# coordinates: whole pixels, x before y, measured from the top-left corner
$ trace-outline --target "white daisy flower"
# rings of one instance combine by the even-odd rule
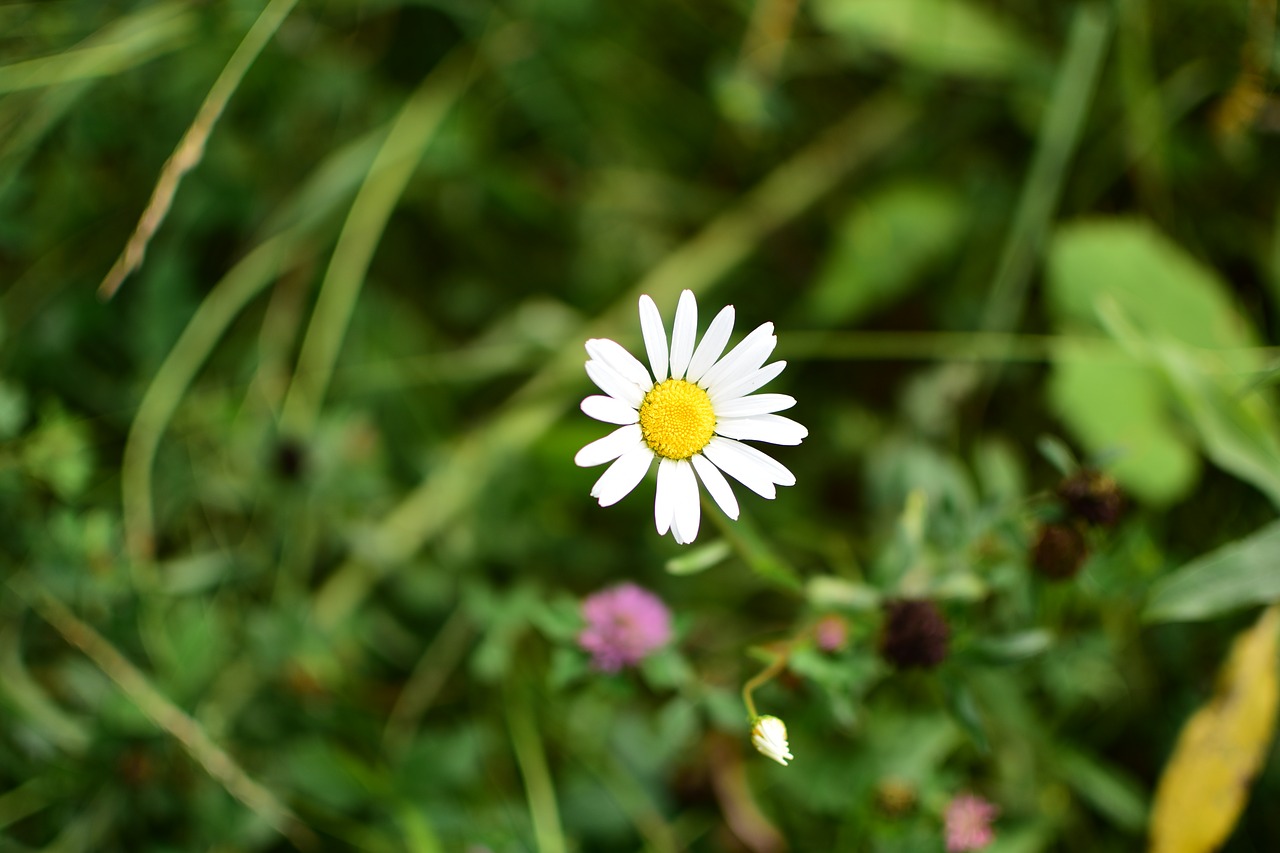
[[[776,345],[772,322],[759,326],[722,358],[734,324],[734,308],[728,305],[717,315],[696,347],[697,307],[693,293],[685,289],[679,300],[669,347],[657,305],[646,295],[639,297],[639,314],[651,371],[619,344],[606,338],[586,341],[588,377],[606,394],[586,397],[580,407],[589,417],[621,427],[581,449],[574,458],[578,466],[591,467],[613,462],[590,491],[603,507],[617,503],[641,482],[656,457],[658,463],[655,521],[660,536],[670,530],[676,541],[685,545],[695,540],[700,520],[699,479],[726,516],[738,519],[738,503],[722,471],[762,497],[774,499],[776,485],[792,486],[796,479],[787,468],[743,440],[796,446],[808,435],[805,426],[774,413],[793,407],[795,400],[785,394],[751,394],[784,370],[785,360],[763,366]]]
[[[758,717],[754,720],[751,735],[752,743],[760,753],[786,767],[789,760],[795,759],[789,750],[786,727],[782,720],[774,716],[766,715]]]

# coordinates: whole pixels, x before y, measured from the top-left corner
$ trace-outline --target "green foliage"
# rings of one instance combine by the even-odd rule
[[[1151,622],[1210,619],[1240,608],[1280,600],[1280,523],[1273,523],[1256,532],[1203,555],[1162,577],[1152,588],[1143,616]]]
[[[1152,795],[1185,723],[1216,707],[1210,686],[1248,609],[1280,601],[1280,447],[1271,341],[1280,313],[1274,155],[1263,68],[1240,65],[1269,41],[1242,7],[999,4],[985,0],[834,0],[617,4],[572,0],[210,3],[69,0],[0,5],[0,711],[0,851],[561,850],[944,850],[947,802],[969,790],[1000,806],[991,853],[1136,850],[1150,830]],[[651,293],[667,319],[682,288],[697,292],[703,328],[722,304],[736,305],[736,335],[772,320],[788,370],[767,389],[793,395],[806,441],[767,449],[797,477],[770,502],[737,487],[738,521],[706,502],[698,543],[684,548],[654,534],[652,476],[617,506],[598,508],[573,454],[603,431],[582,415],[584,339],[610,336],[637,353],[636,296]],[[672,610],[672,640],[632,668],[602,673],[582,646],[585,596],[626,580],[653,590]],[[1210,817],[1227,853],[1258,849],[1279,836],[1280,765],[1260,714],[1245,757],[1258,778]],[[946,629],[937,667],[899,668],[884,656],[886,610],[902,599],[929,599]],[[1062,479],[1090,468],[1119,483],[1124,514],[1114,526],[1085,522],[1058,493]],[[1079,535],[1083,569],[1071,580],[1040,575],[1036,551],[1046,524]],[[759,711],[785,720],[794,761],[785,768],[752,751],[743,687]],[[142,220],[145,251],[112,299],[95,294]],[[212,93],[228,96],[216,122],[203,107]]]

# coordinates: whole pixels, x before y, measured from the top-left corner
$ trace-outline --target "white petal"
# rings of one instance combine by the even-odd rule
[[[700,521],[700,498],[693,467],[685,460],[676,461],[675,505],[673,509],[672,530],[675,540],[681,544],[691,544],[696,538]]]
[[[697,329],[697,305],[693,292],[685,289],[680,297],[673,326],[670,360],[670,373],[672,378],[683,378],[685,374],[693,352]]]
[[[732,350],[704,374],[697,384],[706,389],[713,389],[719,384],[732,384],[759,368],[773,351],[777,341],[773,333],[773,323],[765,323],[755,329]]]
[[[776,490],[768,468],[760,464],[751,457],[741,452],[745,445],[717,436],[701,451],[716,466],[754,492],[768,499],[776,498]]]
[[[696,470],[708,492],[727,516],[735,521],[739,516],[739,506],[731,487],[718,468],[702,455],[698,454],[691,457],[690,461]]]
[[[731,305],[722,309],[713,320],[694,353],[691,359],[685,378],[691,382],[697,382],[716,361],[720,356],[731,335],[735,317],[735,308]]]
[[[618,343],[609,339],[589,339],[585,345],[586,351],[594,359],[605,363],[621,376],[645,389],[651,387],[653,383],[647,370],[640,361]]]
[[[641,430],[637,424],[623,426],[606,436],[583,447],[575,456],[574,461],[580,467],[592,467],[612,461],[628,451],[637,443],[641,441]]]
[[[809,433],[803,425],[788,418],[771,414],[764,414],[742,418],[721,418],[717,420],[715,431],[719,435],[738,440],[757,440],[779,445],[798,445]]]
[[[727,401],[752,393],[779,375],[786,366],[787,361],[778,361],[744,376],[731,384],[720,383],[713,392],[709,392],[709,396],[713,404]]]
[[[667,378],[668,360],[667,340],[661,317],[653,300],[646,294],[639,298],[639,309],[642,331],[655,383],[662,382]]]
[[[624,402],[614,397],[598,395],[593,395],[585,398],[580,405],[582,411],[590,417],[603,422],[615,424],[632,424],[638,422],[638,410]]]
[[[722,403],[714,407],[717,418],[736,418],[771,413],[791,408],[796,402],[794,398],[788,395],[767,393],[742,397]]]
[[[617,459],[598,480],[591,490],[591,496],[598,499],[600,506],[605,507],[615,504],[633,490],[644,477],[655,457],[650,448],[641,442],[630,449]]]
[[[743,454],[768,472],[773,483],[784,486],[793,486],[796,481],[794,474],[776,460],[754,447],[746,444],[731,441],[727,439],[720,439],[729,442],[733,445]]]
[[[632,407],[638,409],[644,398],[645,391],[635,384],[627,379],[603,362],[593,360],[586,363],[586,372],[593,382],[607,394],[622,401]]]
[[[655,525],[659,535],[665,535],[671,527],[676,500],[676,491],[677,487],[675,461],[667,458],[661,458],[658,465],[657,484],[655,503]]]

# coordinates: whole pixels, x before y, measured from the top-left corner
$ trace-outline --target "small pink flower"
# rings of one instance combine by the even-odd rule
[[[582,610],[587,625],[578,636],[578,644],[592,655],[594,668],[604,672],[615,672],[627,666],[634,666],[655,650],[666,644],[671,638],[671,612],[656,595],[632,583],[624,583],[598,592],[584,600]]]
[[[949,853],[961,853],[961,851],[977,851],[986,847],[995,839],[991,824],[999,812],[998,807],[978,796],[966,792],[954,797],[946,808],[945,819],[946,848]]]
[[[837,615],[831,614],[823,617],[817,622],[814,628],[814,633],[816,644],[823,652],[836,652],[844,646],[848,638],[848,628],[844,619]]]

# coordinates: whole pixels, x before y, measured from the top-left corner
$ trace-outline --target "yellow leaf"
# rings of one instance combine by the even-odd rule
[[[1227,839],[1245,805],[1249,786],[1267,753],[1275,729],[1278,693],[1277,676],[1277,643],[1280,638],[1280,605],[1271,605],[1254,626],[1237,637],[1219,679],[1215,696],[1192,716],[1185,725],[1156,790],[1151,820],[1151,853],[1207,853],[1220,847]]]

